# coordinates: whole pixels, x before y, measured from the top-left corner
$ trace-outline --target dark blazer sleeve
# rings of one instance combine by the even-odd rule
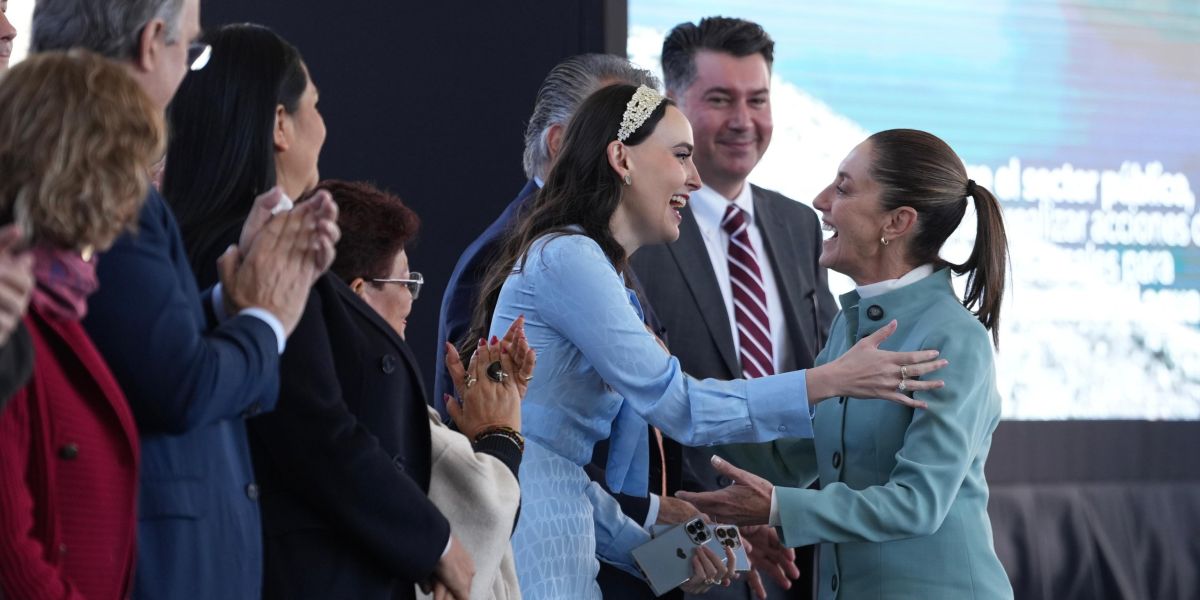
[[[18,321],[17,325],[10,336],[9,340],[0,348],[0,409],[1,411],[11,396],[27,382],[31,374],[33,365],[33,352],[32,343],[29,332],[25,327],[23,321]]]
[[[277,479],[319,512],[339,533],[356,541],[397,578],[413,582],[428,580],[440,559],[450,535],[450,524],[411,477],[400,470],[375,436],[362,426],[349,410],[342,395],[320,293],[313,291],[281,362],[281,399],[277,410],[249,421],[258,448],[264,449]]]
[[[467,249],[457,265],[447,286],[439,316],[439,340],[435,362],[435,383],[432,404],[438,411],[444,422],[450,418],[442,394],[455,394],[455,388],[445,365],[445,342],[456,344],[469,330],[481,282],[486,275],[488,264],[487,259],[493,255],[498,244],[496,238],[484,239],[481,245],[478,241]]]
[[[125,234],[98,261],[99,290],[90,297],[85,327],[127,395],[141,432],[177,434],[274,405],[278,381],[278,343],[272,328],[260,320],[246,316],[234,317],[214,329],[207,329],[199,293],[187,262],[177,225],[161,197],[152,190],[142,211],[136,235]]]

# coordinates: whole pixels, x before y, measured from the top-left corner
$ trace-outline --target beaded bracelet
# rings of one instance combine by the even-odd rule
[[[522,453],[524,450],[525,442],[522,434],[518,431],[510,427],[504,426],[490,428],[481,432],[475,436],[472,443],[478,443],[486,437],[495,436],[499,436],[507,438],[515,444]]]

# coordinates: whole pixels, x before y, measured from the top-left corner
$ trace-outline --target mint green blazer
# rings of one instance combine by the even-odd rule
[[[861,301],[856,291],[841,296],[842,309],[833,322],[829,343],[815,361],[820,366],[844,353],[857,341],[897,318],[899,328],[881,347],[898,351],[937,349],[950,364],[933,375],[946,381],[944,389],[916,394],[929,408],[917,411],[884,400],[847,397],[826,400],[815,408],[813,440],[782,440],[770,444],[725,446],[721,451],[732,463],[764,476],[775,484],[783,542],[791,547],[820,543],[819,598],[1012,599],[1012,588],[995,552],[987,510],[988,492],[983,469],[1001,410],[990,335],[973,315],[961,305],[951,285],[949,268],[900,289]],[[804,489],[818,474],[822,489]]]

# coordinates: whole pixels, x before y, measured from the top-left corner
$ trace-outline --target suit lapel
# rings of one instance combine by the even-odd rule
[[[334,279],[334,289],[347,300],[347,304],[355,310],[367,321],[384,335],[404,361],[409,371],[411,381],[419,394],[419,398],[424,402],[427,398],[423,380],[418,371],[416,359],[407,343],[399,336],[393,327],[389,324],[369,305],[356,294],[343,282],[331,273],[324,275]]]
[[[757,187],[752,187],[755,216],[755,222],[762,234],[766,253],[769,257],[780,294],[790,347],[796,348],[815,339],[815,332],[805,331],[803,313],[804,299],[815,288],[815,282],[807,281],[807,270],[800,267],[802,259],[795,251],[799,237],[803,233],[794,230],[792,220],[777,214],[771,202],[767,200]],[[796,360],[796,352],[792,351],[791,359]]]
[[[730,373],[740,377],[741,368],[733,342],[727,310],[700,230],[694,216],[690,210],[682,210],[681,234],[679,240],[667,246],[678,264],[702,316],[702,323],[708,330]]]

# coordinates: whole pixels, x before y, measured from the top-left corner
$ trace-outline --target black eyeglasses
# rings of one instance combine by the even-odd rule
[[[208,63],[211,57],[212,49],[210,44],[199,42],[193,42],[188,45],[187,56],[187,63],[191,71],[197,71],[203,69]]]
[[[413,300],[417,299],[424,281],[423,275],[418,272],[410,272],[409,278],[401,279],[386,279],[382,278],[370,279],[372,283],[398,283],[403,284],[408,288],[412,295]]]

